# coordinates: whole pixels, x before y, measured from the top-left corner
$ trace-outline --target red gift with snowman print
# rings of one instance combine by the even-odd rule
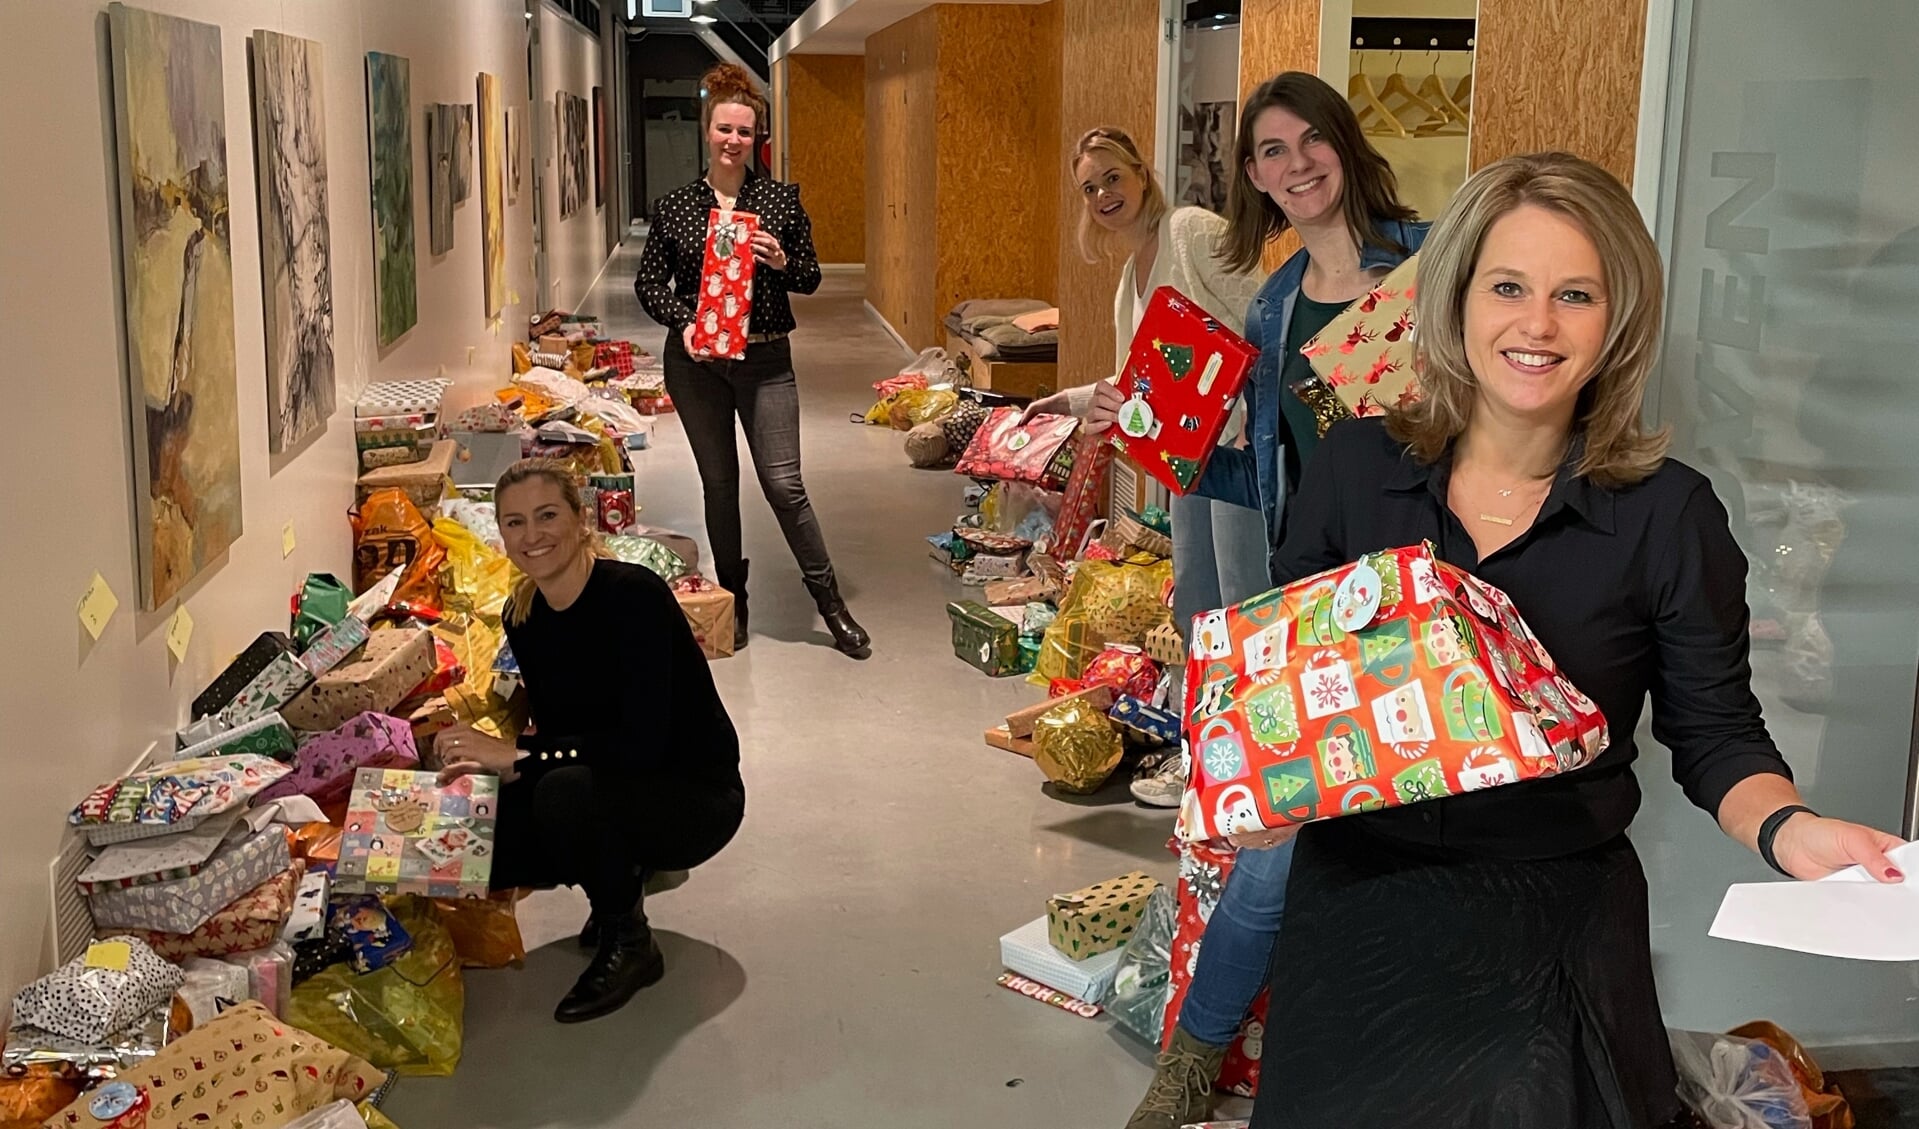
[[[1565,677],[1502,591],[1437,558],[1429,544],[1382,551],[1227,608],[1195,616],[1187,671],[1185,733],[1192,757],[1177,830],[1182,841],[1197,842],[1451,796],[1574,770],[1595,760],[1609,743],[1606,721],[1596,706]]]
[[[754,266],[751,238],[759,229],[757,214],[723,209],[711,210],[692,336],[692,350],[719,358],[737,360],[745,358],[751,309]]]

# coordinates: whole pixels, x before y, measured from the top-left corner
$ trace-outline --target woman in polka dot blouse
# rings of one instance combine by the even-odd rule
[[[709,155],[707,176],[661,198],[656,204],[634,288],[646,312],[669,330],[664,359],[666,386],[682,420],[702,479],[706,523],[720,584],[736,596],[735,647],[747,645],[747,562],[743,554],[734,417],[742,422],[758,478],[838,650],[858,660],[870,656],[870,637],[850,614],[840,594],[830,556],[801,478],[798,399],[789,335],[795,324],[787,294],[816,292],[822,277],[798,187],[755,173],[751,166],[755,140],[769,108],[750,75],[736,65],[720,64],[703,77],[703,124]],[[717,358],[696,335],[695,321],[710,219],[713,209],[735,209],[758,216],[758,229],[749,239],[755,261],[744,359]]]

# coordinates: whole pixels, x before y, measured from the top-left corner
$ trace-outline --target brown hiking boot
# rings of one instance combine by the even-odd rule
[[[1170,1046],[1157,1057],[1155,1075],[1144,1098],[1126,1125],[1126,1129],[1177,1129],[1209,1117],[1214,1107],[1213,1086],[1228,1048],[1200,1043],[1181,1028],[1175,1027]]]

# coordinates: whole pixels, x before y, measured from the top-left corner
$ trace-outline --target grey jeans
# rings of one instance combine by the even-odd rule
[[[832,581],[833,572],[828,550],[801,477],[798,397],[789,339],[750,345],[745,360],[694,361],[675,334],[669,333],[663,357],[666,387],[683,424],[702,481],[707,532],[717,568],[723,575],[736,569],[744,556],[738,495],[740,471],[734,424],[736,413],[741,423],[761,488],[807,581],[818,584]]]

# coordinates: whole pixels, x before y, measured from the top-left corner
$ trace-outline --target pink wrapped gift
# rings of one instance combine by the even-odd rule
[[[359,768],[411,768],[420,763],[411,726],[408,720],[377,712],[364,712],[333,731],[313,736],[297,749],[293,771],[260,794],[260,801],[294,795],[308,795],[323,806],[345,799],[351,790],[355,774]]]

